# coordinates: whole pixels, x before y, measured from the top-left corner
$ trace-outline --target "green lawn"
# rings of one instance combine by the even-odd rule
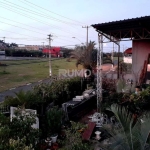
[[[6,90],[10,88],[15,87],[29,83],[41,80],[41,79],[48,78],[49,76],[49,65],[48,60],[42,59],[38,59],[40,60],[24,60],[6,61],[0,61],[2,64],[6,64],[9,66],[4,67],[0,66],[0,92]],[[74,69],[77,67],[75,66],[76,60],[72,60],[71,62],[67,62],[66,59],[60,59],[58,60],[53,60],[51,61],[52,65],[52,74],[57,76],[59,68],[60,69]]]

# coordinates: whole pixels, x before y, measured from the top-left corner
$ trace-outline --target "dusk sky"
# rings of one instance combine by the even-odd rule
[[[133,18],[150,15],[150,0],[73,0],[12,0],[0,0],[0,40],[4,40],[5,36],[5,43],[13,43],[31,45],[44,45],[42,44],[48,45],[47,34],[52,34],[53,36],[52,46],[65,46],[67,47],[75,45],[81,45],[81,43],[86,43],[86,28],[81,27],[89,26],[93,24],[108,22]],[[98,40],[97,33],[92,26],[89,29],[89,35],[88,39],[97,43]],[[121,50],[125,49],[132,46],[132,42],[121,42]],[[112,51],[112,43],[104,45],[106,51]]]

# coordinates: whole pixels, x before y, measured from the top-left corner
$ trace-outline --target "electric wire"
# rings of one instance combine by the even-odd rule
[[[20,23],[22,22],[15,21],[11,19],[5,18],[1,16],[0,17],[0,18],[11,21],[17,23],[27,26],[31,28],[38,29],[36,30],[44,31],[40,29],[26,24]],[[66,37],[68,38],[68,36],[60,35],[61,34],[56,34],[52,32],[51,31],[52,34],[57,36]],[[65,32],[65,31],[64,30],[64,32]]]
[[[0,21],[1,23],[13,26],[19,28],[33,32],[44,35],[47,35],[36,31],[34,31],[29,29],[23,28],[25,27],[21,27],[8,23],[7,23]]]
[[[0,29],[1,30],[7,32],[14,33],[20,35],[28,36],[29,37],[36,38],[38,37],[30,36],[25,34],[17,33],[15,32],[2,29]]]
[[[27,0],[23,2],[22,0],[18,0],[24,3],[29,3],[33,6],[35,6],[49,12],[59,16],[67,19],[73,21],[80,23],[81,23],[81,25],[85,24],[76,20],[74,20],[59,14],[51,11],[42,7],[28,1]]]
[[[71,40],[67,40],[59,37],[59,39],[61,39],[66,41],[73,42]],[[17,27],[19,26],[11,25],[13,26]],[[17,34],[19,33],[13,32],[11,32]],[[23,35],[25,34],[21,34],[19,35]],[[41,34],[43,33],[38,33],[40,34]],[[9,23],[4,23],[7,24]],[[21,28],[23,27],[18,27]],[[27,36],[29,35],[24,35]],[[10,25],[12,24],[8,24]],[[2,30],[1,28],[0,30]],[[33,30],[32,32],[34,32]],[[39,32],[35,32],[37,33]],[[1,22],[1,21],[0,20],[0,22]],[[2,21],[2,23],[3,23],[3,22]],[[26,29],[25,28],[25,30],[26,30]],[[28,30],[28,29],[27,28],[27,30]],[[6,31],[6,30],[5,29],[5,31]],[[9,31],[8,30],[8,32],[9,32]],[[45,34],[44,33],[44,35],[45,35]]]
[[[43,34],[43,33],[39,33],[40,32],[32,31],[31,29],[30,31],[35,32],[40,34]],[[23,28],[23,29],[29,30],[29,29]],[[8,24],[8,23],[5,23],[5,24]],[[19,28],[22,28],[22,27],[19,27]],[[12,25],[15,26],[15,25]],[[10,2],[9,2],[10,3]],[[18,13],[18,12],[17,13]],[[4,23],[4,22],[3,22]],[[17,26],[18,27],[18,26]]]
[[[32,10],[21,6],[13,3],[6,0],[4,1],[7,3],[3,3],[2,1],[2,4],[11,6],[21,10],[27,12],[37,15],[39,15],[40,16],[48,19],[48,18],[52,20],[67,24],[68,26],[68,24],[71,25],[78,25],[73,23],[72,23],[61,20],[58,19],[45,14],[40,13],[36,11],[34,11]],[[10,4],[7,4],[8,3]]]
[[[8,10],[16,13],[31,19],[41,23],[44,24],[45,24],[49,26],[53,27],[62,31],[66,33],[73,34],[73,32],[69,32],[64,30],[61,30],[63,29],[57,26],[51,25],[48,23],[38,19],[32,16],[18,12],[19,11],[14,10],[11,8],[9,8],[5,6],[0,5],[0,7],[4,8]]]
[[[19,5],[17,5],[6,0],[4,1],[7,2],[5,3],[10,3],[14,5],[13,7],[17,7],[16,6],[18,7],[18,6],[24,9],[23,11],[27,12],[26,11],[28,10],[32,12],[33,15],[33,11],[34,12],[38,14],[39,14],[41,13],[37,12],[34,11],[27,8],[25,8]],[[13,6],[11,5],[9,4],[10,5],[8,6]],[[45,14],[41,14],[44,15],[45,17]],[[21,8],[18,8],[18,10],[19,9]],[[68,22],[67,24],[69,25]],[[4,2],[3,4],[5,4]],[[22,10],[23,9],[21,9],[21,10]],[[75,28],[75,27],[74,26],[74,28]],[[8,4],[7,4],[7,5],[8,5]]]

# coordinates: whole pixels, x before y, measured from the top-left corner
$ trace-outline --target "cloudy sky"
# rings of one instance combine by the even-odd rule
[[[44,45],[48,45],[48,34],[51,34],[53,36],[52,46],[62,46],[71,47],[75,45],[80,45],[86,43],[87,30],[83,27],[89,26],[89,34],[88,39],[97,43],[97,32],[89,25],[100,23],[109,22],[113,21],[139,17],[144,16],[150,16],[150,10],[149,8],[150,4],[150,0],[0,0],[0,40],[5,40],[6,43],[13,43],[31,45]],[[131,42],[121,42],[121,50],[125,49],[132,46]],[[105,45],[105,51],[112,51],[112,43]]]

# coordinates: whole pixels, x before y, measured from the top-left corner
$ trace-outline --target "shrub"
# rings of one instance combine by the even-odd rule
[[[47,129],[48,133],[49,131],[48,136],[51,135],[58,134],[59,130],[60,132],[62,120],[63,115],[63,111],[56,106],[53,106],[55,107],[49,109],[46,114],[47,123],[48,127],[48,131]]]

